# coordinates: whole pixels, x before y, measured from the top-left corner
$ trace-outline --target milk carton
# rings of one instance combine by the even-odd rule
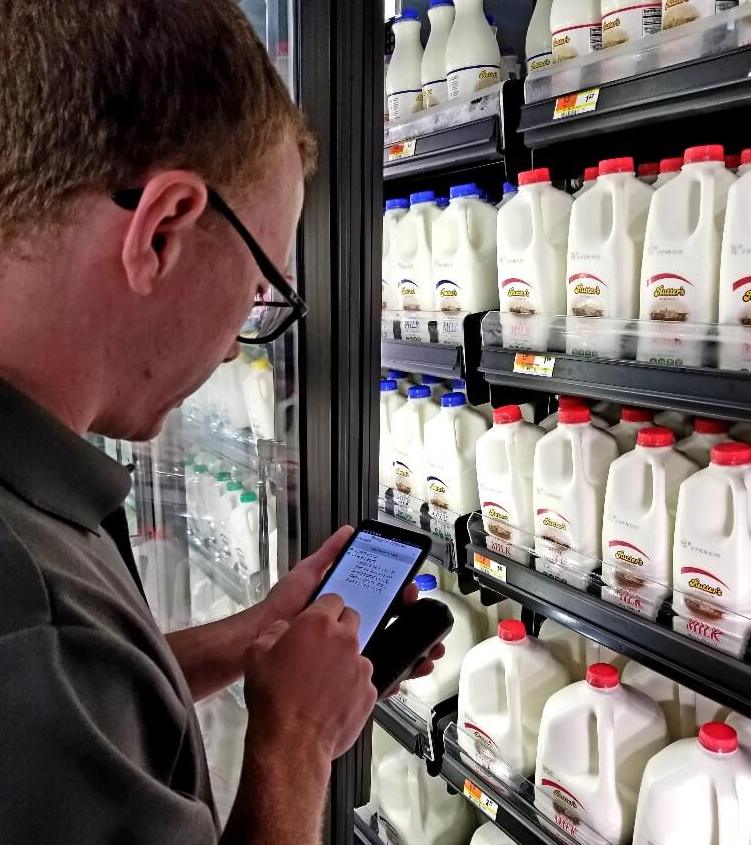
[[[751,217],[751,175],[746,171],[732,185],[728,193],[727,204],[721,254],[720,269],[719,321],[724,324],[750,326],[751,322],[751,238],[748,228],[748,222]],[[743,151],[749,154],[751,159],[751,151]]]
[[[751,445],[726,441],[713,447],[710,466],[687,479],[680,488],[677,512],[673,558],[674,609],[678,615],[673,620],[674,629],[706,644],[737,656],[743,654],[751,627],[751,567],[747,566],[751,555],[751,539],[749,490],[751,486]]]
[[[622,673],[621,679],[623,684],[647,695],[660,706],[666,719],[670,741],[672,742],[695,735],[694,716],[695,708],[690,706],[693,693],[673,680],[658,673],[635,661],[629,661]]]
[[[700,468],[695,462],[674,449],[675,439],[671,431],[664,428],[651,427],[640,430],[635,449],[619,458],[610,466],[605,497],[602,539],[602,577],[607,586],[601,594],[604,599],[655,619],[671,585],[673,541],[679,486]]]
[[[552,49],[550,25],[550,14],[553,0],[541,0],[536,4],[528,27],[525,46],[527,73],[529,75],[552,66]]]
[[[646,320],[697,323],[717,322],[718,314],[720,250],[728,192],[737,178],[724,167],[724,151],[720,144],[686,149],[682,172],[655,192],[649,212],[645,240],[642,273],[640,318]]]
[[[579,407],[589,407],[586,401],[580,397],[560,396],[558,400],[559,410],[566,408]],[[547,416],[538,426],[545,432],[552,431],[558,424],[559,412],[557,411]],[[590,410],[590,420],[593,426],[604,430],[608,430],[610,425],[607,419]]]
[[[389,121],[397,121],[405,119],[410,115],[423,109],[423,98],[421,78],[421,66],[423,55],[423,50],[420,39],[421,26],[418,13],[415,9],[403,8],[401,16],[394,19],[392,26],[395,42],[395,48],[391,58],[386,76],[386,87],[388,98]]]
[[[551,10],[550,21],[553,59],[554,63],[587,55],[600,49],[602,44],[602,24],[600,0],[554,0]]]
[[[543,707],[551,695],[565,687],[570,681],[566,668],[537,639],[528,637],[523,621],[505,620],[499,624],[497,636],[480,643],[468,652],[462,665],[459,690],[458,711],[459,743],[466,752],[501,777],[518,774],[528,777],[533,775],[537,749],[537,739]]]
[[[440,105],[448,101],[448,90],[446,74],[446,45],[454,21],[455,13],[453,0],[430,0],[430,7],[428,11],[428,16],[430,20],[430,35],[423,55],[421,67],[421,76],[424,108]]]
[[[536,551],[542,556],[537,565],[537,569],[584,590],[600,556],[600,544],[602,529],[602,513],[608,469],[618,455],[618,444],[611,435],[591,425],[589,409],[584,406],[560,409],[558,427],[538,441],[534,456],[533,498]]]
[[[571,214],[568,253],[567,280],[567,313],[574,316],[587,317],[636,318],[639,308],[639,278],[647,218],[653,191],[635,177],[633,158],[620,158],[601,161],[599,168],[599,177],[594,185],[574,202]]]
[[[397,277],[399,281],[399,302],[402,309],[416,311],[433,311],[437,308],[433,278],[432,239],[433,223],[443,214],[436,203],[434,191],[423,191],[415,193],[410,196],[411,207],[408,213],[399,221],[397,229],[396,254]]]
[[[385,379],[380,382],[380,432],[379,455],[379,483],[388,488],[394,486],[391,428],[392,418],[395,412],[405,404],[405,398],[399,393],[396,380]]]
[[[409,388],[407,403],[393,412],[391,419],[391,444],[392,448],[395,502],[401,497],[400,507],[414,510],[422,502],[426,501],[426,488],[427,468],[424,444],[425,424],[433,417],[439,413],[439,408],[432,400],[429,386],[420,385]]]
[[[470,845],[515,845],[514,841],[494,824],[488,821],[487,823],[478,828],[472,838]]]
[[[433,271],[435,282],[436,307],[443,312],[477,312],[498,307],[496,240],[497,213],[493,206],[479,198],[479,189],[475,183],[451,187],[449,208],[433,223]]]
[[[623,407],[621,410],[620,421],[609,429],[610,434],[614,436],[618,444],[619,450],[622,455],[634,449],[639,431],[653,425],[653,412],[647,409],[631,407]]]
[[[702,468],[706,468],[710,462],[710,453],[712,448],[719,443],[730,440],[728,422],[712,419],[695,418],[694,423],[694,430],[692,434],[677,443],[676,449],[691,458]]]
[[[570,217],[573,200],[567,193],[553,188],[548,168],[542,168],[519,173],[519,189],[516,199],[498,212],[498,276],[501,313],[525,314],[562,315],[565,308],[565,289],[566,255]]]
[[[587,668],[594,663],[602,662],[612,664],[620,671],[629,663],[627,658],[588,638],[571,629],[559,624],[551,619],[545,619],[540,628],[539,639],[566,667],[572,681],[585,680]]]
[[[592,187],[593,187],[599,175],[599,166],[587,167],[584,173],[582,187],[573,194],[574,200],[577,199],[585,193]]]
[[[656,190],[677,176],[681,171],[683,164],[683,157],[673,157],[660,160],[659,168],[659,174],[653,185],[653,189]]]
[[[508,78],[508,73],[502,66],[500,50],[497,39],[484,15],[483,0],[455,0],[456,15],[446,46],[446,63],[449,99],[467,98],[476,92],[498,84]]]
[[[587,680],[570,685],[550,698],[543,711],[537,752],[535,805],[574,839],[586,839],[586,833],[579,828],[584,824],[615,845],[628,845],[633,829],[639,788],[644,769],[650,759],[668,744],[668,732],[665,718],[659,706],[646,695],[620,684],[617,670],[609,664],[595,664],[587,670]]]
[[[734,845],[751,841],[751,755],[739,746],[737,734],[731,726],[723,723],[708,723],[702,726],[698,738],[684,739],[669,746],[654,757],[646,766],[639,796],[633,845],[676,845],[689,842],[693,845]]]
[[[406,214],[409,208],[409,201],[405,198],[387,199],[383,221],[382,277],[382,309],[387,310],[395,310],[399,308],[398,278],[395,258],[396,236],[397,224]]]

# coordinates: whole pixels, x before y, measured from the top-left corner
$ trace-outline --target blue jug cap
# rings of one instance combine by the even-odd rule
[[[456,186],[452,186],[450,189],[450,195],[451,199],[457,198],[474,196],[479,197],[481,196],[481,189],[474,183],[469,183]]]
[[[414,580],[419,592],[424,592],[436,589],[438,585],[436,576],[430,574],[421,574],[416,576]]]
[[[393,369],[389,369],[387,372],[387,378],[392,379],[399,380],[408,377],[408,373],[401,371]]]
[[[419,14],[417,10],[412,8],[403,8],[401,14],[401,15],[396,17],[394,22],[397,23],[407,20],[414,21],[419,21]]]
[[[441,399],[441,407],[458,407],[467,404],[467,398],[465,394],[461,392],[452,392],[444,395]]]
[[[408,393],[408,399],[422,399],[431,397],[431,391],[429,386],[425,385],[417,385],[409,388]]]
[[[403,209],[409,209],[409,200],[406,198],[396,198],[387,200],[385,206],[386,210]]]
[[[412,205],[428,202],[433,202],[437,199],[434,191],[420,191],[422,192],[417,192],[410,195],[410,201]]]
[[[389,392],[398,390],[398,385],[396,380],[392,379],[382,379],[380,382],[380,392]]]

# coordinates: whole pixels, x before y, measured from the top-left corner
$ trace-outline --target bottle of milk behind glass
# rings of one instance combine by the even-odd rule
[[[397,223],[407,214],[409,207],[409,200],[405,198],[394,198],[386,201],[383,223],[382,272],[382,310],[397,310],[399,306],[398,279],[395,256]]]
[[[428,14],[430,21],[430,35],[423,56],[421,66],[421,76],[424,108],[440,105],[448,101],[448,91],[446,75],[446,46],[454,20],[455,13],[453,0],[430,0],[430,6]]]
[[[550,19],[552,0],[537,0],[529,25],[527,32],[525,48],[526,56],[527,73],[532,74],[538,71],[552,67],[552,55]]]
[[[408,118],[411,114],[421,111],[423,107],[423,101],[421,77],[421,67],[423,52],[420,36],[421,29],[418,12],[414,9],[404,8],[400,17],[394,19],[393,28],[396,44],[388,69],[386,82],[388,98],[389,120],[396,121]]]
[[[500,50],[497,39],[484,14],[483,0],[455,0],[456,16],[446,47],[446,61],[449,99],[467,98],[479,91],[497,84],[508,78],[508,74],[502,66]]]

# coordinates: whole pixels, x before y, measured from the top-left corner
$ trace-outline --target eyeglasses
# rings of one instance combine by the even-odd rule
[[[303,300],[274,265],[252,235],[218,193],[209,187],[208,192],[209,205],[224,217],[245,243],[269,286],[264,294],[258,294],[252,310],[241,330],[237,339],[241,344],[256,345],[271,343],[284,333],[288,328],[307,314],[308,308]],[[143,188],[117,190],[110,197],[120,207],[129,211],[136,211],[143,193]]]

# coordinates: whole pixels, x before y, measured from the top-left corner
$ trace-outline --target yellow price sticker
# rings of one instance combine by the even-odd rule
[[[514,361],[513,373],[538,376],[548,378],[552,377],[556,360],[553,356],[536,355],[525,353],[516,353]]]
[[[475,569],[480,571],[485,574],[504,582],[506,581],[506,566],[485,556],[475,552],[473,562]]]
[[[555,120],[595,111],[598,103],[600,88],[592,88],[573,94],[563,96],[556,99],[553,118]]]
[[[498,804],[491,799],[477,786],[468,779],[465,779],[463,792],[465,797],[492,820],[496,821],[498,809]]]
[[[393,144],[389,147],[387,157],[389,162],[400,159],[415,156],[416,139],[411,139],[399,142]]]

